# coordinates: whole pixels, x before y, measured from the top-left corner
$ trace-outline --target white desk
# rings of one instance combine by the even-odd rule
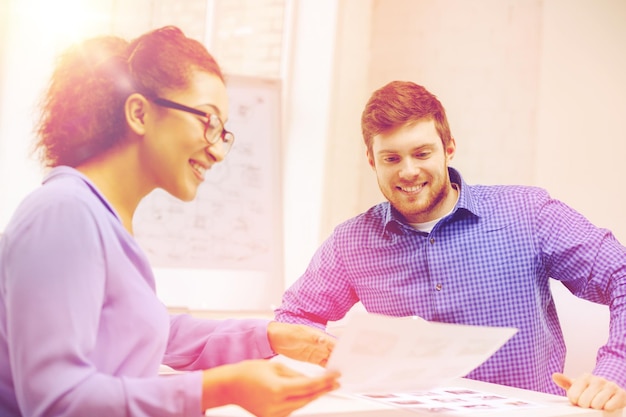
[[[607,417],[622,417],[622,410],[610,413],[572,406],[565,397],[557,396],[466,379],[457,379],[447,386],[464,388],[497,395],[536,404],[536,407],[529,408],[509,409],[497,411],[487,411],[471,410],[466,412],[444,413],[446,412],[410,411],[388,405],[384,403],[356,397],[346,397],[331,393],[320,398],[293,413],[292,417],[439,417],[443,416],[466,417]],[[216,417],[251,417],[249,413],[237,406],[226,406],[208,410],[205,416]]]

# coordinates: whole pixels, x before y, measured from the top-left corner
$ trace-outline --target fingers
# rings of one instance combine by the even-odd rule
[[[566,390],[566,394],[571,403],[578,406],[588,408],[596,393],[592,393],[588,388],[589,381],[588,374],[582,376],[574,380],[560,373],[555,373],[553,376],[553,380],[561,387]]]
[[[297,325],[304,335],[302,339],[305,343],[302,347],[302,353],[301,360],[321,366],[325,366],[333,349],[334,349],[336,342],[335,338],[318,329],[313,328],[305,325]]]
[[[291,397],[287,399],[288,404],[293,407],[292,410],[302,407],[312,401],[339,387],[335,380],[335,382],[329,385],[327,384],[322,385],[320,390],[307,393],[307,395],[301,396]]]
[[[568,390],[571,386],[572,382],[570,378],[561,373],[554,373],[552,376],[553,381],[560,387],[566,390]]]
[[[282,377],[303,377],[304,375],[300,372],[296,371],[288,366],[278,362],[273,362],[276,374]]]
[[[316,378],[316,381],[307,381],[302,385],[292,388],[289,392],[286,398],[288,400],[309,399],[310,400],[319,396],[325,394],[338,388],[339,386],[338,382],[334,379],[325,378],[321,379]]]
[[[275,353],[281,354],[290,358],[311,363],[316,365],[325,366],[336,343],[335,338],[329,335],[322,330],[305,325],[271,322],[268,326],[268,335],[271,346]]]
[[[298,324],[290,324],[273,321],[268,324],[267,330],[269,343],[272,349],[275,353],[284,355],[291,358],[312,363],[318,365],[325,365],[334,347],[336,342],[334,338],[323,331],[306,325]]]
[[[597,377],[592,376],[589,378],[582,378],[583,383],[579,385],[575,383],[572,385],[575,390],[569,389],[573,391],[570,401],[577,396],[575,404],[581,407],[610,411],[622,408],[626,405],[626,393],[616,383]]]
[[[608,411],[612,411],[625,408],[626,406],[626,390],[621,389],[607,401],[605,403],[602,409]]]
[[[325,334],[320,337],[319,343],[325,348],[323,358],[318,362],[322,366],[326,366],[326,365],[331,354],[335,347],[336,343],[336,339],[329,335]]]
[[[306,376],[294,371],[281,369],[280,373],[283,378],[287,378],[284,382],[285,388],[284,392],[286,399],[310,398],[318,396],[338,388],[339,384],[337,380],[340,375],[337,371],[331,371],[319,376],[313,377]]]
[[[588,408],[599,409],[610,411],[623,407],[623,405],[620,406],[620,390],[618,386],[610,381],[600,387],[596,387],[595,389],[585,391],[581,396],[579,400],[580,406],[587,406]],[[593,392],[596,392],[594,396]]]
[[[321,376],[312,378],[308,377],[304,377],[297,387],[290,392],[289,398],[295,398],[304,396],[304,397],[312,395],[314,396],[331,391],[339,387],[337,379],[339,375],[336,373],[329,373]]]
[[[315,344],[308,361],[315,364],[325,367],[329,359],[331,353],[335,346],[336,342],[334,338],[330,336],[325,334],[320,334],[316,339]]]
[[[303,406],[317,398],[338,387],[337,379],[340,375],[336,372],[327,372],[323,375],[314,377],[307,376],[281,363],[264,360],[250,360],[231,365],[226,365],[215,369],[226,368],[230,366],[236,370],[236,378],[231,377],[228,379],[235,382],[231,397],[227,403],[236,404],[247,410],[254,415],[262,417],[280,417],[289,415],[294,410]]]
[[[555,383],[566,391],[567,396],[571,403],[580,407],[611,411],[626,407],[626,391],[613,382],[600,377],[589,374],[584,374],[576,379],[572,379],[560,373],[555,373],[552,377]]]
[[[305,397],[300,397],[290,398],[280,403],[274,411],[273,416],[281,417],[282,416],[288,416],[294,411],[305,406],[312,401],[320,397],[329,391],[321,391],[313,395]]]
[[[317,338],[317,344],[326,347],[329,351],[333,350],[336,344],[336,339],[333,337],[327,334],[323,333]]]
[[[315,332],[313,341],[312,341],[310,353],[306,361],[318,365],[325,367],[332,352],[336,344],[336,340],[334,337],[316,329],[309,329]]]

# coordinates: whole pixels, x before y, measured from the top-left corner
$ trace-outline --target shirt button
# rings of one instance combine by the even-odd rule
[[[434,238],[430,238],[429,242],[432,244],[436,243],[435,242],[435,239]]]
[[[435,288],[437,291],[441,291],[442,287],[442,285],[443,284],[440,283],[436,284]]]

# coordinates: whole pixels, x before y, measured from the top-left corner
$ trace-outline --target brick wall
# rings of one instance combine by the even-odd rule
[[[286,0],[214,0],[213,22],[210,35],[211,43],[209,47],[226,73],[271,78],[281,78],[283,39],[285,20]]]
[[[119,0],[112,0],[112,31],[128,38],[136,37],[148,30],[170,24],[180,27],[186,35],[197,39],[211,42],[206,46],[217,59],[225,73],[268,78],[282,78],[282,66],[287,0],[188,0],[182,1],[160,0],[137,0],[130,2]]]

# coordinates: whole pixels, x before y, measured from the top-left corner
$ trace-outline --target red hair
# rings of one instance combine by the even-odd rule
[[[374,136],[392,131],[400,127],[417,121],[421,119],[433,119],[438,133],[445,148],[451,139],[451,133],[444,108],[437,98],[423,87],[412,82],[398,81],[392,81],[374,92],[368,101],[362,114],[361,123],[363,137],[367,150],[371,152],[372,140]]]
[[[124,102],[130,94],[137,92],[149,97],[159,95],[163,90],[182,89],[188,87],[191,71],[200,70],[215,74],[223,81],[223,75],[217,63],[201,43],[185,36],[181,30],[173,26],[167,26],[147,33],[129,43],[122,38],[111,36],[92,38],[70,48],[60,57],[42,102],[40,119],[37,128],[38,140],[35,147],[40,151],[40,157],[44,165],[50,167],[61,165],[76,166],[116,144],[125,134]]]

